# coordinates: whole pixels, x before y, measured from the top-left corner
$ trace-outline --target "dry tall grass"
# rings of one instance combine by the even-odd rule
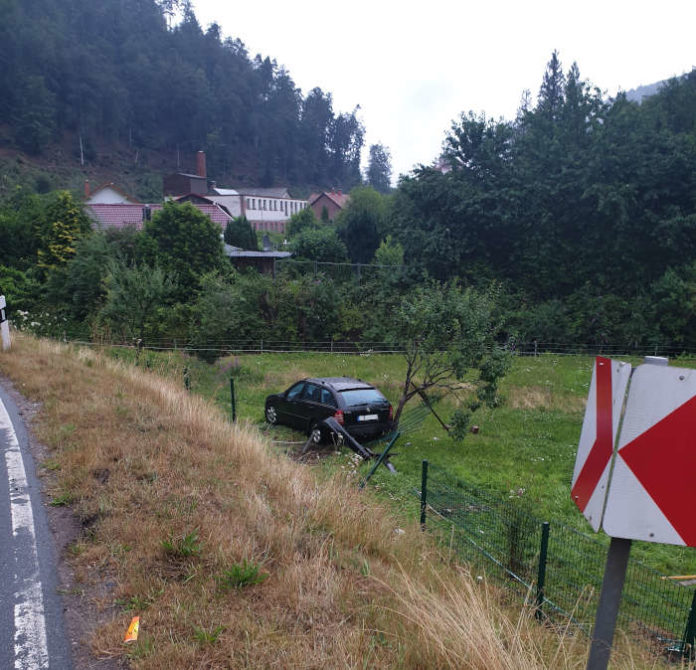
[[[134,668],[465,668],[493,670],[585,667],[586,640],[543,629],[525,611],[511,616],[488,589],[442,555],[417,526],[397,518],[345,475],[319,482],[314,471],[274,454],[252,426],[231,426],[214,407],[153,374],[121,365],[91,351],[17,336],[12,350],[0,356],[0,368],[25,395],[43,404],[35,429],[49,449],[52,468],[58,468],[55,495],[70,499],[85,528],[84,536],[72,549],[70,558],[79,580],[109,584],[96,608],[119,602],[111,619],[92,630],[89,642],[96,656],[127,656]],[[269,578],[246,587],[225,588],[230,573],[244,565],[255,567]],[[650,661],[633,657],[629,646],[614,656],[613,668],[650,668]],[[141,636],[136,646],[124,647],[122,638],[132,613],[141,615]]]

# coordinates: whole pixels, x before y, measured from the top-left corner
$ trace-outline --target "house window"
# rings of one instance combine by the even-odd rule
[[[252,199],[251,201],[252,205],[251,203],[251,209],[255,209],[256,208],[255,205],[255,199]]]

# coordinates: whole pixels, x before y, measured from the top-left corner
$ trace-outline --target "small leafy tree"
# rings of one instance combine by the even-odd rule
[[[227,244],[247,250],[258,250],[258,239],[255,231],[248,220],[245,216],[233,218],[227,225],[224,234],[224,240]]]
[[[307,207],[297,212],[291,216],[287,226],[287,232],[289,236],[293,237],[308,229],[314,229],[319,227],[319,222],[311,208]]]
[[[375,253],[375,262],[380,265],[387,266],[400,266],[404,264],[404,250],[401,244],[393,239],[392,235],[388,235],[383,239]]]
[[[106,280],[107,292],[105,302],[98,314],[98,325],[110,333],[124,340],[135,339],[145,339],[160,335],[166,321],[164,312],[171,299],[176,287],[173,277],[162,269],[145,265],[137,266],[128,266],[118,262],[111,262],[109,269],[109,274]]]
[[[455,437],[462,437],[470,417],[481,405],[495,406],[498,402],[498,382],[507,371],[509,364],[509,354],[495,348],[494,338],[497,329],[493,314],[495,290],[483,293],[470,288],[463,289],[456,283],[440,284],[433,281],[415,288],[404,296],[389,321],[391,339],[403,347],[406,369],[402,389],[395,416],[397,423],[407,403],[419,396],[431,409],[445,430],[452,430]],[[467,411],[459,410],[450,426],[436,414],[428,397],[433,392],[452,395],[465,400]],[[473,375],[474,392],[460,383],[466,376],[468,380]]]
[[[340,212],[336,221],[340,236],[346,245],[351,260],[356,263],[370,263],[380,243],[386,217],[386,198],[371,187],[359,187],[351,190],[350,199],[345,209]]]
[[[235,340],[254,340],[263,338],[269,330],[269,320],[273,319],[274,309],[271,304],[273,289],[273,282],[269,277],[253,271],[235,274],[231,282],[216,274],[207,275],[202,279],[200,292],[194,310],[195,326],[191,336],[197,355],[204,360],[211,362],[217,359],[223,352],[225,343]]]
[[[330,227],[322,227],[320,228],[307,228],[293,238],[291,248],[298,257],[321,262],[347,262],[347,251],[345,245],[339,238],[334,228]]]
[[[207,273],[226,268],[220,226],[188,202],[182,204],[167,202],[160,211],[154,213],[151,220],[145,224],[145,235],[156,242],[156,255],[155,264],[161,267],[166,272],[177,276],[181,297],[186,297],[189,293],[198,289],[201,277]]]
[[[91,233],[90,221],[68,191],[60,191],[55,194],[47,208],[44,221],[41,225],[42,238],[42,244],[37,253],[38,257],[38,265],[42,270],[47,270],[64,265],[75,255],[77,241]]]
[[[390,152],[386,147],[378,143],[370,146],[369,153],[369,160],[366,175],[366,180],[367,184],[379,192],[385,194],[391,190],[391,179],[392,173]]]

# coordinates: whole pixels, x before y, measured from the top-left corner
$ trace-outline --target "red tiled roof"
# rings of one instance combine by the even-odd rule
[[[142,229],[143,219],[143,210],[146,205],[127,204],[93,204],[86,207],[87,211],[95,221],[99,229],[111,228],[121,228],[134,225],[137,229]],[[203,203],[199,204],[190,203],[214,222],[225,228],[231,217],[217,205]],[[161,204],[147,205],[153,213],[163,208]]]
[[[109,228],[121,228],[130,226],[134,226],[138,229],[142,229],[144,205],[126,204],[93,204],[86,206],[87,211],[97,223],[97,227],[102,229]],[[148,205],[153,212],[162,209],[162,204]]]
[[[325,196],[334,202],[340,209],[344,208],[350,198],[351,197],[347,194],[335,192],[323,192],[311,195],[309,201],[310,206],[312,206],[323,196]]]

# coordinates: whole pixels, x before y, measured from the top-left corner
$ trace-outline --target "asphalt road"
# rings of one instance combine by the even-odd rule
[[[64,632],[63,608],[58,589],[55,549],[41,501],[41,495],[32,457],[29,452],[27,432],[17,408],[8,394],[0,387],[0,513],[0,670],[72,670],[70,647]]]

